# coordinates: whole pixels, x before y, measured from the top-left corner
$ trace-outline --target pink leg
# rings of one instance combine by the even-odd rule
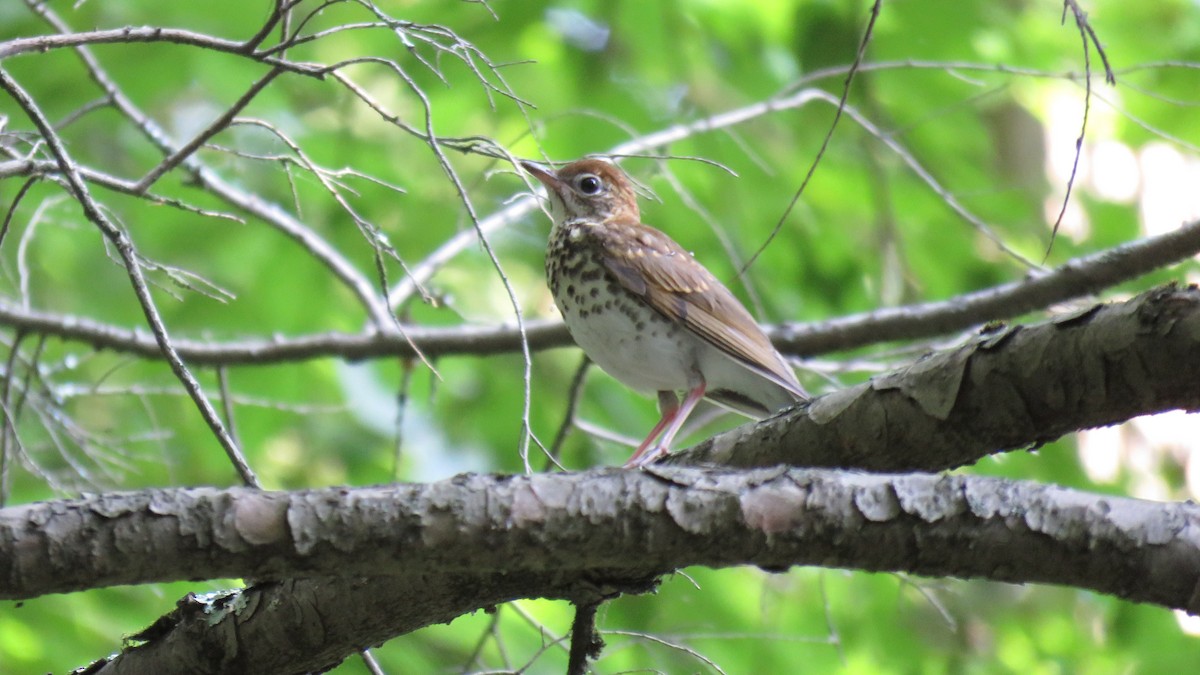
[[[706,389],[706,383],[702,383],[689,392],[681,405],[671,413],[670,418],[665,414],[653,431],[651,435],[625,464],[626,467],[647,465],[667,453],[674,438],[695,407],[703,397]],[[663,435],[662,441],[647,453],[646,449],[652,438],[657,435],[659,428],[669,423]],[[660,391],[660,402],[662,396]]]
[[[678,399],[673,391],[659,391],[658,396],[659,407],[661,415],[660,419],[637,449],[626,463],[627,467],[633,465],[634,461],[645,453],[662,431],[674,419],[680,408]]]

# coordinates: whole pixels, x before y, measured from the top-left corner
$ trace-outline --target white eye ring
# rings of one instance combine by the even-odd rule
[[[584,195],[594,195],[600,192],[603,186],[603,182],[596,174],[587,173],[581,175],[576,178],[575,183],[576,189]]]

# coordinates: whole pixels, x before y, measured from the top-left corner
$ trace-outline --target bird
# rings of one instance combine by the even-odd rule
[[[810,398],[785,360],[736,296],[686,250],[664,232],[642,223],[633,183],[615,163],[589,157],[547,171],[533,162],[520,162],[523,169],[545,186],[553,224],[546,250],[545,264],[548,286],[572,338],[592,361],[628,388],[657,394],[661,417],[624,466],[643,467],[664,456],[685,421],[702,398],[758,420]]]

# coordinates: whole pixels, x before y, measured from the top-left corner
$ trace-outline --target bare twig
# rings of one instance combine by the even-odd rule
[[[219,391],[223,414],[230,438],[234,441],[237,446],[242,447],[238,436],[234,411],[234,403],[228,380],[228,367],[220,366],[216,370]]]
[[[1048,258],[1071,198],[1087,128],[1091,105],[1092,85],[1089,40],[1094,44],[1103,62],[1107,81],[1111,86],[1116,84],[1115,76],[1108,62],[1107,57],[1085,14],[1074,0],[1064,0],[1062,20],[1065,24],[1067,10],[1071,10],[1082,41],[1082,50],[1084,62],[1084,106],[1080,121],[1079,133],[1075,141],[1075,151],[1070,174],[1060,209],[1052,228],[1051,237],[1045,253],[1044,259]]]
[[[123,261],[135,294],[154,335],[159,348],[177,377],[188,391],[206,423],[226,452],[244,482],[248,485],[258,487],[258,481],[242,456],[240,450],[225,429],[215,410],[204,395],[199,384],[175,350],[143,276],[134,244],[127,234],[112,223],[91,196],[86,182],[81,176],[54,129],[30,96],[8,73],[6,69],[0,66],[0,87],[13,98],[38,129],[80,204],[87,219],[97,226],[112,243]]]
[[[563,414],[563,418],[549,448],[547,460],[544,470],[549,469],[551,465],[557,465],[561,454],[562,447],[570,431],[574,425],[578,406],[584,390],[584,382],[592,361],[584,354],[572,378],[567,394],[567,406]]]
[[[861,65],[882,5],[882,0],[875,0],[872,5],[870,16],[857,50],[854,61],[850,66],[844,82],[841,95],[837,105],[834,117],[822,141],[822,145],[813,159],[805,176],[769,235],[763,243],[748,259],[741,267],[740,274],[749,269],[770,244],[780,231],[814,175],[830,143],[847,103],[852,82]]]
[[[15,369],[21,342],[26,334],[22,331],[17,331],[10,346],[3,376],[3,387],[0,393],[0,412],[3,416],[3,422],[0,426],[0,506],[6,505],[9,491],[9,470],[12,451],[10,447],[16,440],[16,418],[9,413],[13,410],[11,395],[13,390],[13,381],[16,376]]]
[[[251,85],[248,90],[231,105],[225,112],[189,141],[181,146],[147,173],[135,186],[135,192],[140,193],[144,192],[166,173],[180,164],[207,141],[221,131],[225,129],[236,116],[242,110],[277,77],[284,71],[277,66]]]
[[[231,40],[226,40],[208,35],[186,30],[157,27],[124,27],[115,29],[76,32],[66,31],[59,34],[13,39],[0,44],[0,60],[28,53],[42,53],[53,49],[72,48],[95,44],[160,42],[187,45],[215,51],[239,55],[246,55],[245,43]],[[268,56],[255,59],[276,67],[308,75],[317,75],[317,69],[307,64],[293,64]],[[26,4],[39,13],[43,12],[33,2],[29,0]]]
[[[191,172],[198,185],[230,204],[247,212],[279,230],[297,242],[326,267],[356,295],[377,326],[390,326],[392,321],[390,310],[376,292],[372,283],[361,274],[352,263],[324,239],[274,203],[264,200],[258,195],[235,186],[200,162],[193,155],[183,160],[183,166]],[[113,81],[86,46],[78,46],[74,49],[83,62],[93,80],[105,93],[120,112],[153,144],[165,154],[173,154],[179,148],[153,119],[140,110]],[[72,29],[45,3],[26,0],[28,6],[57,30],[69,34]]]
[[[480,221],[469,195],[439,144],[433,126],[434,114],[431,102],[423,90],[395,62],[387,62],[397,75],[407,83],[410,89],[420,100],[424,111],[425,133],[430,147],[446,175],[454,186],[484,250],[503,285],[514,313],[518,332],[521,336],[521,348],[524,369],[523,376],[524,389],[521,437],[518,450],[527,474],[533,472],[529,459],[528,444],[533,434],[530,419],[532,380],[532,359],[522,311],[514,289],[486,235],[480,226]]]
[[[891,134],[881,129],[855,108],[847,104],[838,103],[846,115],[855,121],[897,155],[910,169],[919,178],[960,217],[995,244],[997,248],[1022,265],[1032,270],[1040,270],[1041,266],[1014,250],[985,222],[968,209],[948,190]],[[814,96],[831,104],[835,104],[835,99],[826,92],[818,91]]]

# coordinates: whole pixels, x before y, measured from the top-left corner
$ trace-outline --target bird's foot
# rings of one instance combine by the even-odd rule
[[[641,452],[636,453],[622,466],[625,468],[643,468],[653,463],[668,454],[668,449],[661,445],[656,445]]]

